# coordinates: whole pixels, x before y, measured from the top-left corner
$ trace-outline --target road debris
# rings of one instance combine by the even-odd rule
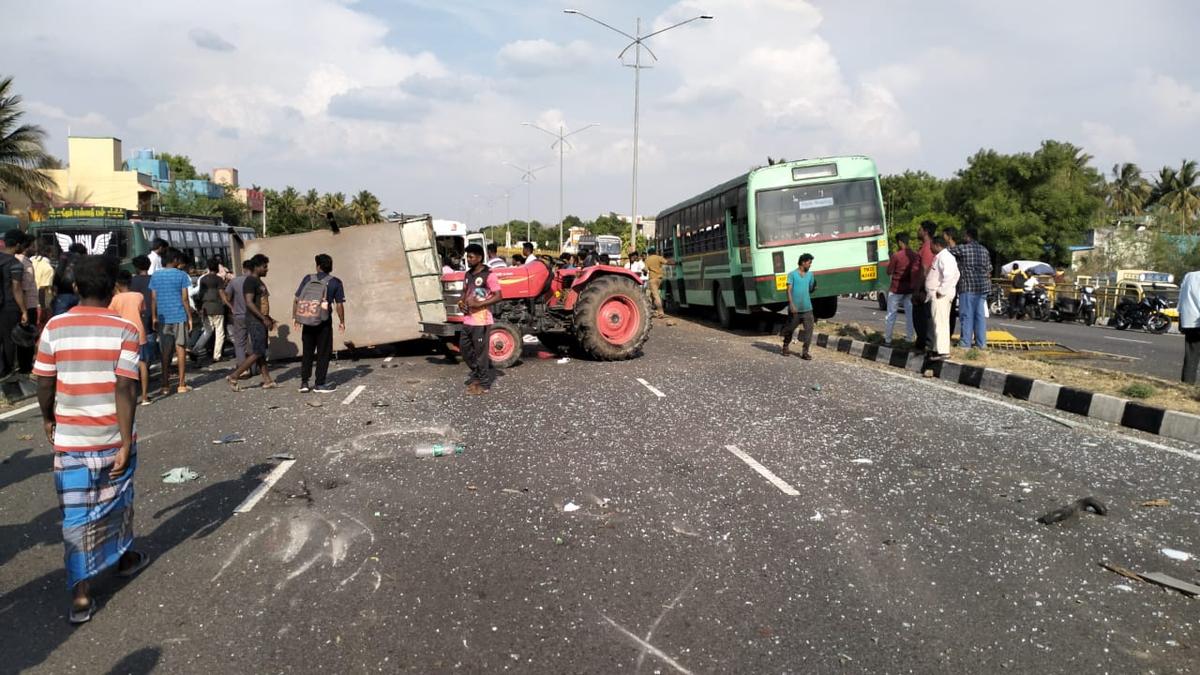
[[[1158,498],[1145,501],[1140,504],[1141,507],[1149,508],[1162,507],[1168,507],[1171,503],[1169,499],[1162,498]]]
[[[1093,497],[1086,497],[1077,500],[1071,504],[1056,509],[1039,517],[1037,521],[1047,525],[1068,520],[1081,511],[1088,511],[1101,516],[1107,515],[1108,509],[1104,504]]]
[[[175,484],[182,483],[198,479],[199,474],[188,467],[175,467],[162,474],[162,482],[165,483]]]
[[[211,442],[216,445],[227,444],[241,443],[245,442],[245,438],[241,434],[235,433],[231,433],[214,440]]]
[[[869,465],[873,464],[873,460],[866,458],[857,458],[852,460],[852,463],[857,464],[865,465]]]
[[[1141,575],[1127,568],[1112,563],[1102,562],[1101,561],[1100,566],[1107,570],[1129,579],[1137,581],[1143,581]]]
[[[524,494],[529,492],[529,488],[513,489],[515,488],[504,488],[500,491],[502,492],[514,494]]]
[[[390,406],[389,402],[381,400],[376,400],[372,405],[376,408],[385,408]]]
[[[18,440],[23,441],[29,441],[33,439],[33,436],[30,434],[22,434],[17,437]]]
[[[568,357],[563,357],[557,360],[558,365],[559,364],[566,364],[570,362],[570,358]]]
[[[478,490],[477,486],[473,484],[468,484],[464,487],[469,491],[473,492]]]
[[[266,459],[273,460],[295,460],[295,456],[290,453],[276,453],[271,455]]]
[[[562,510],[565,512],[573,512],[579,510],[581,507],[577,504],[570,501],[563,505]]]
[[[309,400],[304,403],[308,406],[318,408],[323,406],[323,402],[313,399],[315,400]]]
[[[692,530],[681,524],[673,523],[671,527],[674,532],[687,536],[694,537],[699,537],[700,533]]]
[[[1189,560],[1193,557],[1192,554],[1179,550],[1168,548],[1164,548],[1160,550],[1163,555],[1174,560],[1183,561]]]
[[[440,457],[452,455],[461,455],[465,450],[465,446],[460,443],[449,444],[437,443],[417,446],[414,450],[415,457]]]
[[[1155,572],[1141,575],[1142,579],[1148,582],[1178,591],[1186,595],[1194,597],[1200,594],[1200,586],[1184,581],[1178,579],[1169,575]]]

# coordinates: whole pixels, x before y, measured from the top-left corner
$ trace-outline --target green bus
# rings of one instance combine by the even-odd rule
[[[109,254],[120,258],[123,268],[131,269],[131,258],[149,253],[151,241],[161,238],[192,257],[194,268],[204,269],[209,258],[220,255],[228,267],[233,259],[232,234],[244,240],[255,239],[253,228],[227,226],[217,217],[210,217],[130,211],[118,208],[94,207],[48,208],[45,219],[30,223],[29,232],[37,237],[39,243],[56,247],[60,256],[73,243],[83,244],[91,254]]]
[[[777,312],[787,306],[786,277],[803,253],[813,254],[817,286],[814,295],[814,313],[817,318],[831,318],[836,312],[838,295],[885,289],[888,249],[883,206],[876,164],[866,156],[842,156],[779,163],[753,170],[661,212],[657,217],[655,244],[663,255],[674,259],[674,265],[664,273],[663,294],[668,307],[712,306],[722,327],[731,327],[737,315],[748,315],[758,310]]]

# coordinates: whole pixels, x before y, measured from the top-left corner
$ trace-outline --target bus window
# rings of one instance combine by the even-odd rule
[[[196,243],[196,232],[189,230],[184,231],[184,242],[190,245]]]
[[[780,188],[756,192],[757,218],[757,237],[759,246],[775,246],[799,243],[810,239],[841,235],[855,235],[882,229],[882,217],[873,180],[852,180],[842,182]]]

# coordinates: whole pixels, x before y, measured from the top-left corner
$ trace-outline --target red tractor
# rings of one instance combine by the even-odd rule
[[[540,257],[537,262],[519,267],[498,268],[491,271],[500,281],[502,300],[490,307],[496,321],[489,333],[489,349],[493,366],[506,369],[516,363],[521,354],[524,335],[533,335],[550,350],[557,352],[566,350],[607,361],[631,359],[639,355],[651,327],[649,306],[637,275],[623,268],[601,265],[575,269],[558,268],[552,258]],[[465,272],[448,272],[441,276],[447,324],[422,324],[426,333],[450,338],[460,332],[463,318],[458,303],[463,294]]]

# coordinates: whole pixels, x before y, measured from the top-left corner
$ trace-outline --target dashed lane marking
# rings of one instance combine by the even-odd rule
[[[19,408],[0,414],[0,420],[7,419],[37,408],[39,404],[35,402],[36,403],[31,403]]]
[[[280,464],[276,466],[261,484],[251,492],[239,506],[235,508],[234,514],[249,512],[257,503],[280,479],[296,462],[296,460],[283,460]]]
[[[365,388],[365,385],[358,385],[342,402],[343,405],[348,405],[352,403],[362,392]]]
[[[790,496],[798,496],[799,492],[796,489],[769,470],[748,454],[733,445],[725,445],[726,449],[740,459],[784,493]]]
[[[641,384],[658,397],[662,398],[666,396],[663,392],[648,383],[645,379],[641,378],[636,378],[639,383]]]
[[[1143,344],[1155,344],[1151,341],[1134,339],[1117,337],[1109,336],[1102,336],[1106,339],[1117,341],[1136,343]]]

